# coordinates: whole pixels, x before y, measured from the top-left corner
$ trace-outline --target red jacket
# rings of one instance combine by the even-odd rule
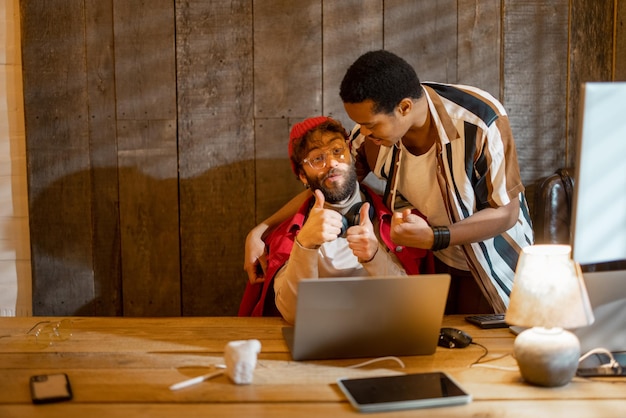
[[[238,313],[239,316],[281,316],[274,303],[273,279],[275,275],[290,257],[291,250],[296,236],[299,232],[314,201],[313,196],[300,207],[296,214],[279,225],[265,240],[268,253],[264,282],[255,284],[247,283]],[[431,251],[409,247],[397,246],[391,241],[390,232],[392,214],[384,204],[381,198],[365,185],[361,185],[361,189],[372,206],[378,218],[380,237],[388,249],[395,254],[407,273],[411,275],[420,274],[434,273],[434,259]],[[270,296],[268,300],[268,291]],[[418,215],[423,216],[415,211]]]

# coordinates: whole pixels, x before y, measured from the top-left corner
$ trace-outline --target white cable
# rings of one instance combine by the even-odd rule
[[[470,365],[470,367],[477,367],[488,368],[506,371],[518,371],[519,369],[520,368],[516,367],[499,366],[482,363],[478,363]]]
[[[199,376],[179,382],[169,386],[169,389],[173,391],[177,390],[191,386],[201,383],[205,381],[224,374],[224,371],[220,370],[220,371],[215,372]]]
[[[381,357],[374,359],[369,360],[355,365],[348,366],[348,368],[357,368],[365,366],[376,362],[388,360],[392,360],[397,362],[402,368],[405,368],[405,364],[398,358],[394,356],[389,356],[385,357]]]
[[[609,363],[602,364],[597,367],[606,368],[610,368],[621,369],[621,365],[614,357],[610,351],[601,347],[590,350],[579,358],[579,364],[586,359],[592,355],[597,354],[604,354],[610,358]]]

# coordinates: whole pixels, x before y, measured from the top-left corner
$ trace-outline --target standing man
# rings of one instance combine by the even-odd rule
[[[507,115],[502,105],[488,93],[473,87],[432,83],[421,83],[414,69],[404,60],[391,52],[380,50],[366,53],[357,59],[347,71],[341,84],[340,95],[347,113],[357,124],[351,133],[352,151],[355,155],[358,179],[363,179],[369,172],[386,181],[385,202],[392,211],[401,206],[397,202],[407,202],[426,216],[428,223],[403,209],[394,214],[391,236],[396,243],[410,247],[433,250],[436,260],[436,272],[449,273],[453,277],[445,313],[473,313],[504,312],[507,308],[519,252],[523,247],[533,243],[533,234],[517,160],[516,150]],[[258,256],[258,237],[289,211],[299,196],[274,215],[252,230],[247,239],[245,267],[251,279],[250,268]]]
[[[392,211],[398,199],[403,198],[427,217],[429,224],[405,211],[395,213],[391,239],[400,244],[417,248],[429,248],[435,252],[437,272],[449,272],[453,278],[448,305],[451,311],[461,313],[484,312],[490,307],[495,312],[505,312],[508,302],[520,248],[533,243],[533,234],[518,165],[516,150],[507,115],[502,105],[488,93],[472,87],[420,82],[414,70],[406,61],[390,52],[380,50],[366,53],[356,60],[346,73],[340,87],[340,95],[347,113],[357,124],[352,135],[354,152],[358,153],[357,172],[361,178],[371,171],[377,176],[387,180],[386,200]]]

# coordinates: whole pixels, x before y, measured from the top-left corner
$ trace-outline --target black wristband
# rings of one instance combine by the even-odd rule
[[[432,251],[436,251],[444,249],[448,247],[450,242],[450,232],[448,226],[435,226],[430,228],[433,230],[434,238],[433,244],[431,248]]]

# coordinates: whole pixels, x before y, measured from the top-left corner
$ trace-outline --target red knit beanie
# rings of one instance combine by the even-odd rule
[[[289,157],[293,172],[298,175],[297,167],[292,159],[292,156],[296,145],[308,131],[312,130],[321,124],[329,120],[329,118],[324,116],[318,116],[305,119],[304,121],[297,123],[292,127],[289,140],[288,149]]]

